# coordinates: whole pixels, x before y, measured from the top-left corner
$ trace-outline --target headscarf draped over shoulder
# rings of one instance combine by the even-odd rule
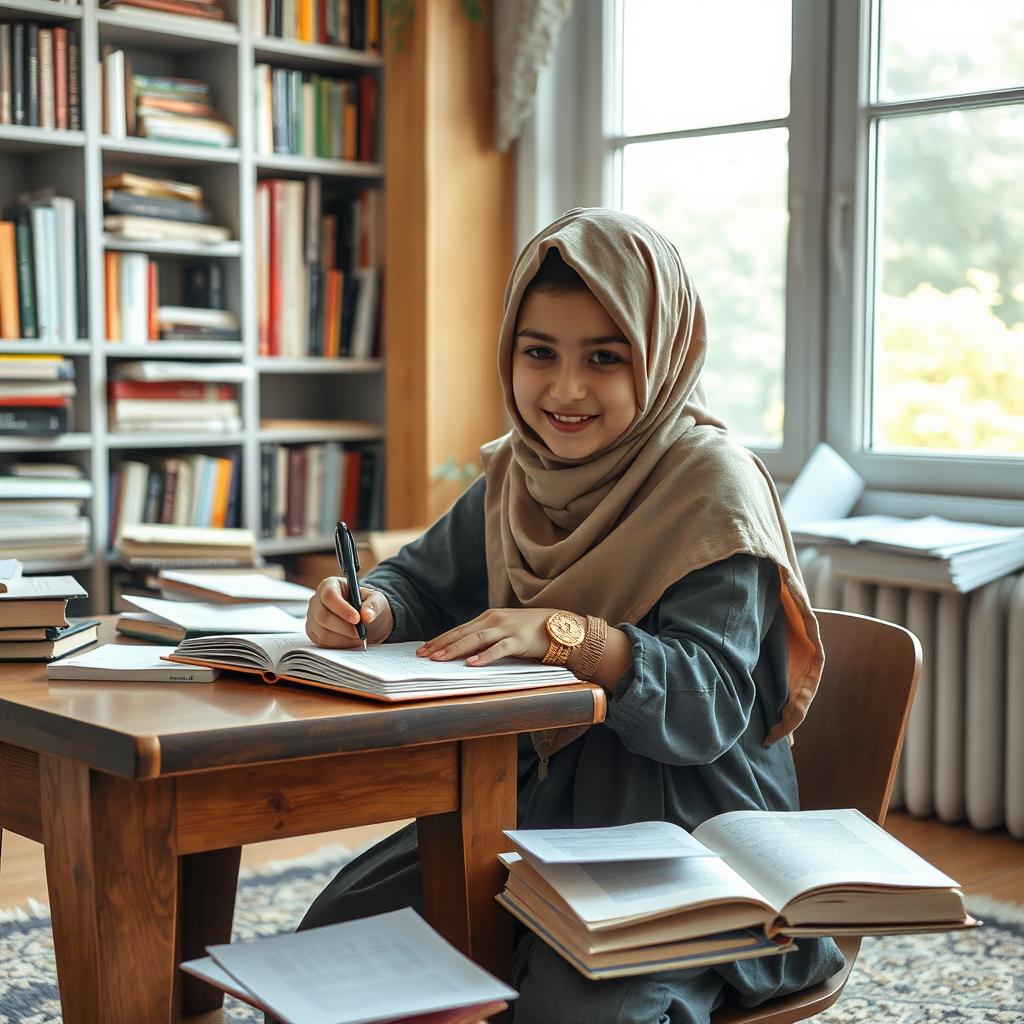
[[[485,525],[490,607],[551,607],[602,617],[611,624],[639,622],[671,585],[692,572],[741,552],[776,563],[788,639],[788,700],[765,742],[771,743],[792,732],[805,715],[820,678],[824,659],[819,633],[773,482],[759,458],[735,442],[704,406],[699,380],[708,345],[703,307],[673,243],[638,218],[607,209],[576,209],[568,212],[532,239],[522,251],[507,286],[498,351],[499,372],[513,431],[481,449],[486,476]],[[518,312],[525,290],[551,248],[577,272],[631,344],[637,408],[633,422],[612,446],[586,459],[559,459],[518,414],[512,392],[512,357]],[[548,754],[578,732],[548,745]]]

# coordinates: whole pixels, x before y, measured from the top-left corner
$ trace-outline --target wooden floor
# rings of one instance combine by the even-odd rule
[[[933,819],[916,819],[904,814],[891,814],[886,827],[898,838],[960,883],[966,892],[1024,904],[1024,843],[1013,839],[1004,831],[982,833],[965,826],[945,825]],[[0,908],[25,905],[30,898],[42,902],[47,902],[45,875],[41,845],[9,833],[4,833],[0,865]],[[243,850],[243,868],[306,855],[331,845],[340,845],[354,850],[386,835],[403,824],[399,822],[388,825],[377,825],[308,837],[280,840],[248,846]]]

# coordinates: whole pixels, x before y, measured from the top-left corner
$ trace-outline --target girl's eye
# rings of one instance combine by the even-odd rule
[[[543,346],[530,346],[522,349],[523,354],[531,359],[538,360],[546,360],[554,357],[551,348]]]
[[[592,359],[598,364],[604,366],[608,366],[625,362],[622,358],[615,353],[608,350],[599,350],[593,353]]]

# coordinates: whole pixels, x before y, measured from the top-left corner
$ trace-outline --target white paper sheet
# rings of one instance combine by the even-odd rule
[[[293,633],[302,628],[302,622],[273,605],[232,606],[213,603],[170,601],[139,596],[123,595],[125,601],[186,629],[221,630],[226,634],[265,633]]]
[[[820,442],[780,501],[788,524],[791,528],[807,521],[834,519],[845,517],[853,510],[865,487],[865,481],[836,451],[826,444]]]
[[[651,821],[613,827],[569,829],[505,830],[506,834],[518,848],[544,863],[591,863],[609,861],[635,861],[716,855],[679,826],[669,822]]]
[[[6,592],[0,595],[0,599],[11,600],[26,599],[75,598],[88,597],[87,593],[73,576],[66,575],[61,576],[47,576],[21,577],[5,580]]]
[[[447,943],[410,908],[391,913],[245,943],[210,946],[208,952],[223,969],[283,1019],[306,1024],[363,1024],[449,1008],[517,998],[517,993],[482,970]]]
[[[161,570],[159,578],[205,589],[232,598],[271,603],[308,601],[315,593],[313,589],[291,582],[272,578],[257,572],[215,574],[211,573],[170,570]]]
[[[48,664],[47,676],[55,680],[155,681],[172,682],[210,682],[220,674],[216,669],[172,663],[162,659],[174,652],[174,646],[122,644],[105,644],[93,650]]]

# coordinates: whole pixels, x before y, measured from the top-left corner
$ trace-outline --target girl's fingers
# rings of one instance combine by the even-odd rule
[[[430,656],[443,650],[475,628],[479,620],[475,619],[470,622],[446,632],[424,643],[416,652],[421,657]]]
[[[314,600],[309,607],[307,614],[307,622],[311,622],[324,634],[350,639],[356,637],[355,626],[345,619],[341,619],[336,613]]]
[[[382,614],[388,607],[386,597],[379,591],[367,588],[361,588],[362,601],[361,616],[365,623],[369,623]]]
[[[359,621],[359,616],[347,599],[348,590],[346,581],[339,577],[330,577],[320,582],[316,596],[327,609],[346,621],[354,624]]]
[[[441,660],[445,661],[479,652],[504,638],[504,632],[496,628],[477,629],[454,641],[433,651],[429,656],[434,660]]]
[[[505,637],[492,646],[476,655],[469,656],[466,663],[474,667],[481,667],[506,657],[519,653],[520,648],[516,641],[509,637]]]

